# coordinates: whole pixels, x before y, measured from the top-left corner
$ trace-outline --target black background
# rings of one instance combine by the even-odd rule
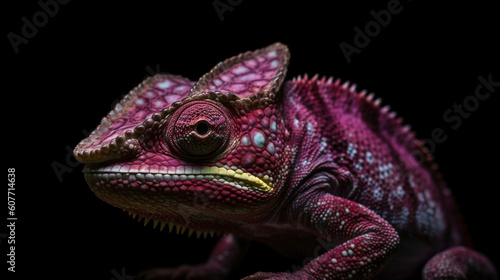
[[[82,165],[76,164],[65,147],[74,147],[84,136],[83,130],[91,131],[117,100],[148,76],[157,71],[181,75],[196,80],[221,60],[245,51],[263,47],[277,41],[287,44],[292,54],[288,78],[307,73],[338,77],[357,83],[358,88],[372,91],[409,123],[421,139],[429,138],[434,128],[443,128],[448,138],[437,145],[434,154],[451,189],[455,193],[478,250],[489,256],[499,268],[498,246],[498,141],[495,135],[498,128],[498,90],[485,100],[454,130],[443,118],[444,112],[473,94],[478,83],[477,77],[492,74],[493,80],[500,81],[497,11],[490,2],[467,4],[448,4],[417,1],[401,1],[402,11],[391,19],[359,54],[352,55],[352,62],[348,64],[339,47],[340,42],[353,43],[355,25],[362,29],[373,19],[369,11],[386,9],[388,1],[352,2],[336,1],[329,5],[312,1],[285,2],[243,1],[224,13],[222,22],[211,1],[170,1],[161,5],[155,2],[101,4],[84,1],[71,1],[60,8],[16,54],[6,35],[11,32],[21,35],[24,17],[32,21],[33,15],[41,9],[36,1],[25,1],[2,9],[5,59],[3,101],[3,151],[5,168],[16,167],[16,276],[34,275],[52,279],[110,279],[124,268],[127,275],[134,275],[143,269],[159,266],[175,266],[185,263],[199,263],[205,260],[216,239],[199,240],[144,227],[123,212],[100,201],[88,188],[81,173]],[[287,270],[291,267],[264,246],[259,246],[250,252],[259,262],[246,262],[235,278],[242,277],[256,271]],[[6,268],[7,239],[1,238],[2,273]],[[52,164],[66,165],[68,169],[58,180]]]

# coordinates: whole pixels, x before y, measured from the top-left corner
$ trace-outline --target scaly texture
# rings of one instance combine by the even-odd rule
[[[297,260],[316,257],[299,270],[286,273],[256,273],[244,279],[371,279],[375,277],[394,279],[496,279],[496,271],[487,258],[472,249],[453,198],[441,178],[431,156],[406,125],[370,94],[356,92],[355,86],[332,79],[305,76],[284,82],[290,54],[286,46],[277,43],[262,49],[238,55],[219,64],[195,83],[178,76],[158,75],[148,79],[127,95],[102,121],[95,131],[74,149],[75,158],[86,164],[84,173],[87,183],[99,198],[144,220],[181,233],[204,235],[226,232],[205,264],[145,271],[138,276],[143,279],[222,279],[230,274],[244,254],[248,239],[260,241]],[[320,244],[328,249],[319,256],[317,248]]]

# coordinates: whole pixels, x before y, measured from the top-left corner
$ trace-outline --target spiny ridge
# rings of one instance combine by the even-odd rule
[[[433,161],[433,156],[425,146],[422,141],[416,138],[416,135],[409,125],[403,125],[403,118],[397,117],[396,112],[390,110],[389,106],[381,107],[382,101],[380,98],[375,98],[375,93],[369,93],[365,90],[357,92],[355,83],[351,83],[348,81],[343,82],[339,79],[334,80],[333,77],[323,77],[319,79],[316,74],[311,80],[306,73],[303,77],[299,76],[296,78],[292,79],[291,83],[296,86],[299,92],[303,93],[315,90],[320,98],[332,100],[332,104],[341,107],[345,110],[359,112],[365,121],[369,122],[380,131],[385,131],[384,135],[388,135],[390,138],[394,139],[414,155],[416,154],[419,162],[426,165],[435,171],[434,174],[438,179],[442,175],[436,170],[437,166]]]
[[[151,218],[143,215],[138,215],[135,213],[129,212],[128,214],[132,216],[135,219],[137,216],[139,223],[144,218],[144,226],[147,226],[150,221],[153,220],[153,228],[157,228],[158,224],[160,224],[160,231],[164,231],[163,230],[168,223],[168,229],[171,234],[175,227],[176,234],[184,234],[188,230],[188,237],[191,237],[195,233],[198,240],[202,235],[205,239],[209,236],[213,238],[215,235],[220,236],[221,234],[220,232],[216,233],[215,231],[201,231],[190,229],[185,226],[174,224],[173,222],[169,222],[157,220]]]

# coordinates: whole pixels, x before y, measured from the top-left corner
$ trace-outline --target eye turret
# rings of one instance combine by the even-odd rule
[[[170,119],[166,133],[166,141],[170,150],[179,156],[195,157],[202,158],[213,158],[225,151],[232,139],[234,129],[228,110],[210,101],[195,101],[186,104],[177,109]]]

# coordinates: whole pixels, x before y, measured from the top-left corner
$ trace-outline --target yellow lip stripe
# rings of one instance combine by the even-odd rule
[[[249,183],[252,187],[256,187],[259,190],[265,192],[270,192],[273,190],[271,181],[269,180],[266,182],[259,178],[251,174],[244,172],[239,169],[236,170],[226,169],[222,167],[217,167],[214,166],[210,167],[202,167],[201,174],[213,175],[217,175],[229,177]],[[206,170],[209,173],[205,173]]]
[[[169,167],[151,168],[146,170],[120,166],[109,166],[96,169],[92,169],[86,166],[83,171],[85,173],[90,173],[95,175],[100,174],[107,174],[118,173],[134,175],[143,174],[143,176],[149,176],[157,174],[167,175],[177,175],[180,181],[196,179],[194,178],[213,180],[235,186],[246,190],[251,189],[262,192],[270,192],[274,190],[272,180],[268,175],[265,175],[260,178],[239,169],[235,170],[227,168],[214,166],[189,166]],[[245,185],[240,185],[241,181]],[[103,176],[107,178],[106,175],[101,175]]]

